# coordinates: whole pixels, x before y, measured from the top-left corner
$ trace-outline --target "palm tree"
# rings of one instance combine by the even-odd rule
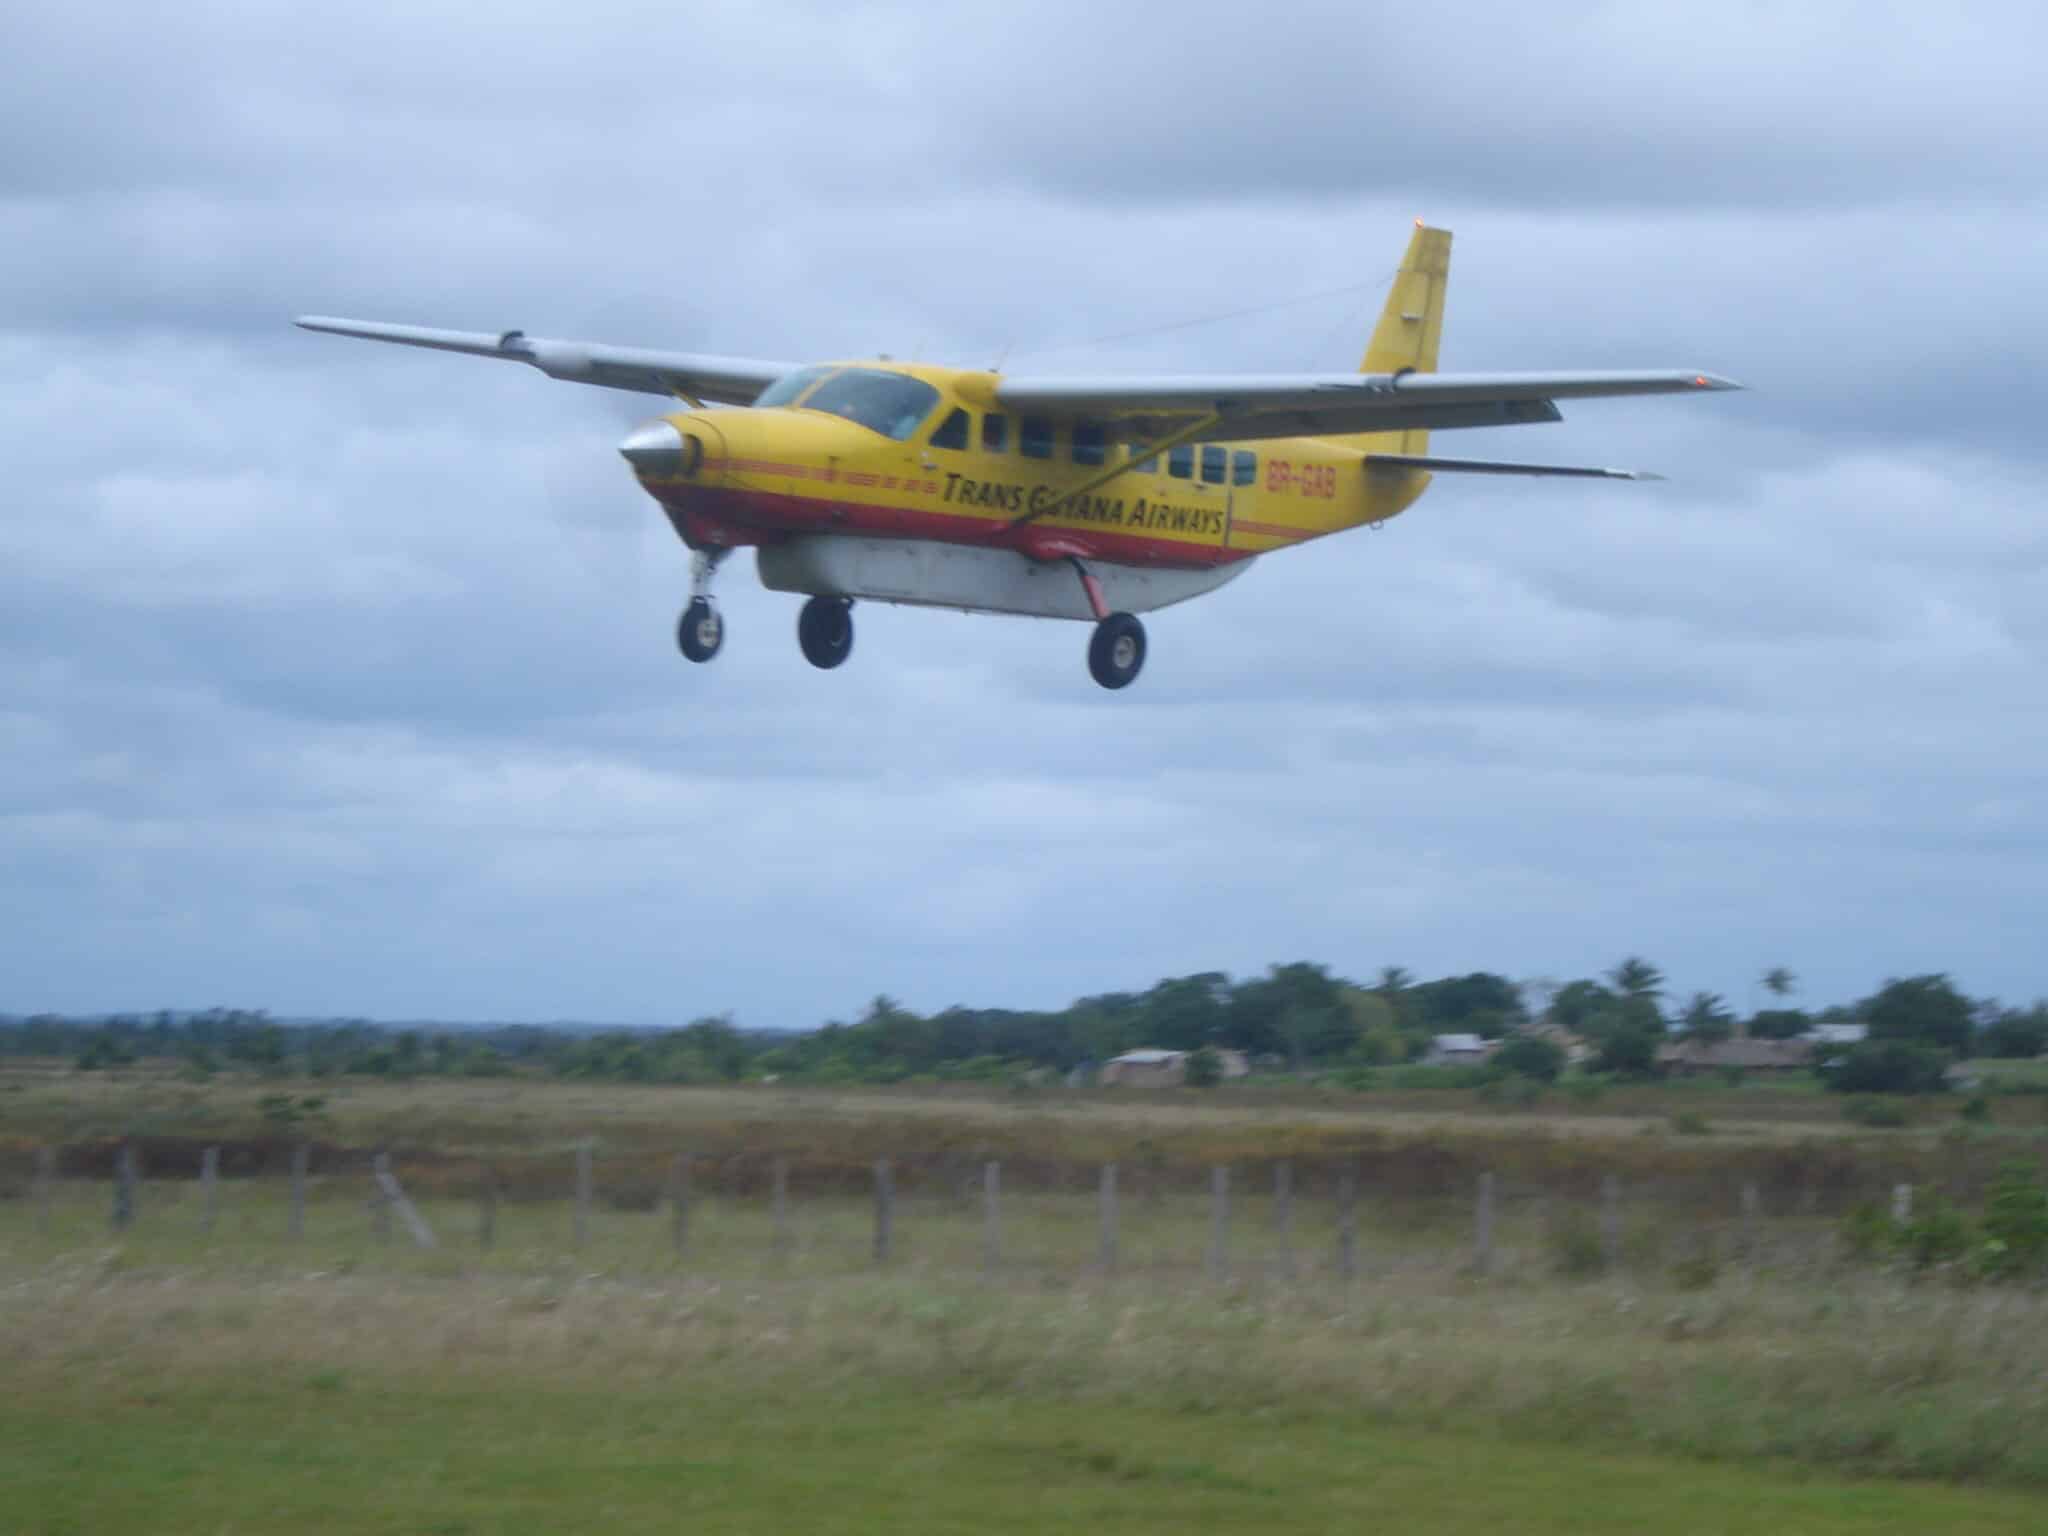
[[[1767,970],[1761,978],[1761,985],[1776,999],[1782,999],[1797,990],[1797,981],[1795,973],[1783,966],[1774,966]]]
[[[1714,1045],[1728,1039],[1732,1033],[1734,1021],[1720,995],[1711,992],[1701,991],[1693,994],[1681,1014],[1680,1023],[1687,1037],[1706,1045]]]
[[[1398,994],[1413,984],[1413,973],[1406,968],[1396,965],[1390,965],[1381,968],[1377,984],[1371,990],[1390,995]]]
[[[1661,995],[1665,978],[1658,968],[1638,956],[1628,956],[1607,974],[1616,989],[1626,997],[1654,1001]]]

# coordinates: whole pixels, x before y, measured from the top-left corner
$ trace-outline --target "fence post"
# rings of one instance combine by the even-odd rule
[[[124,1138],[117,1153],[112,1216],[112,1225],[116,1231],[124,1231],[133,1224],[136,1214],[138,1176],[136,1154],[132,1143]]]
[[[1613,1272],[1619,1265],[1621,1232],[1618,1178],[1610,1172],[1602,1177],[1600,1193],[1600,1236],[1602,1263],[1605,1269]]]
[[[310,1156],[310,1145],[304,1141],[293,1144],[290,1166],[290,1192],[289,1235],[295,1239],[303,1237],[307,1178]]]
[[[984,1164],[983,1177],[984,1228],[984,1267],[992,1273],[999,1268],[1001,1261],[1001,1164],[996,1161],[989,1161]]]
[[[1230,1172],[1228,1165],[1216,1165],[1212,1170],[1211,1186],[1212,1204],[1211,1234],[1208,1259],[1208,1267],[1212,1278],[1220,1281],[1228,1277],[1228,1241]]]
[[[388,1154],[379,1152],[376,1158],[373,1174],[382,1197],[379,1206],[383,1235],[388,1239],[390,1228],[390,1212],[395,1209],[406,1224],[415,1244],[423,1249],[437,1246],[433,1234],[390,1171]]]
[[[1099,1202],[1099,1238],[1098,1263],[1105,1273],[1115,1271],[1118,1253],[1118,1167],[1115,1161],[1103,1164],[1100,1173]]]
[[[875,1219],[873,1251],[874,1262],[885,1265],[891,1259],[893,1243],[894,1195],[893,1173],[890,1161],[886,1158],[877,1160],[874,1167]]]
[[[1898,1183],[1892,1191],[1891,1212],[1892,1220],[1900,1225],[1910,1221],[1913,1203],[1913,1186],[1909,1183]]]
[[[37,1148],[35,1160],[34,1197],[37,1232],[45,1235],[49,1230],[56,1169],[56,1149],[45,1145]]]
[[[1745,1181],[1741,1190],[1742,1240],[1746,1258],[1754,1263],[1759,1251],[1760,1237],[1760,1198],[1758,1188],[1754,1181]]]
[[[592,1146],[587,1138],[576,1147],[575,1177],[574,1247],[580,1251],[588,1242],[592,1178]]]
[[[1491,1170],[1479,1174],[1475,1220],[1475,1270],[1482,1275],[1491,1273],[1493,1261],[1493,1243],[1495,1176]]]
[[[691,1158],[687,1152],[674,1156],[671,1172],[671,1221],[673,1246],[678,1255],[687,1252],[691,1201]]]
[[[1347,1164],[1339,1173],[1338,1200],[1339,1274],[1347,1281],[1357,1276],[1357,1173],[1355,1164]]]
[[[771,1170],[772,1198],[772,1230],[771,1247],[773,1255],[778,1258],[787,1257],[793,1245],[789,1220],[787,1182],[787,1160],[781,1156],[773,1160]]]
[[[479,1191],[479,1212],[478,1235],[479,1247],[485,1251],[493,1250],[495,1243],[499,1197],[499,1184],[494,1165],[485,1165]]]
[[[389,1243],[392,1235],[391,1203],[386,1183],[390,1178],[388,1153],[380,1151],[373,1156],[372,1175],[375,1190],[371,1203],[373,1233],[379,1243]]]
[[[1283,1276],[1292,1277],[1294,1272],[1293,1251],[1293,1186],[1291,1161],[1281,1160],[1274,1165],[1274,1222],[1279,1248],[1279,1264]]]
[[[219,1155],[219,1146],[209,1146],[203,1150],[200,1177],[202,1197],[201,1225],[203,1230],[211,1232],[216,1222]]]

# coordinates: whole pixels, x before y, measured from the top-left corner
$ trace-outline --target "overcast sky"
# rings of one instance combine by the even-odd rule
[[[1179,5],[1170,32],[1132,7],[626,3],[183,4],[167,12],[17,0],[0,12],[0,826],[0,1012],[240,1005],[296,1014],[664,1023],[729,1009],[746,1025],[808,1027],[887,990],[913,1005],[1050,1006],[1187,972],[1312,958],[1342,973],[1588,975],[1633,952],[1746,1007],[1765,966],[1790,965],[1819,1004],[1925,969],[2014,1002],[2047,993],[2048,525],[2039,370],[2048,350],[2048,25],[2036,5],[1599,5]],[[1215,596],[1152,616],[1146,674],[1120,695],[1088,680],[1084,626],[865,607],[849,665],[821,674],[797,654],[794,598],[761,592],[746,558],[721,573],[725,653],[693,668],[672,647],[688,558],[613,447],[658,401],[552,382],[525,368],[303,334],[302,311],[784,358],[886,352],[1017,370],[1351,368],[1416,214],[1456,231],[1444,368],[1693,367],[1743,379],[1749,394],[1571,405],[1563,425],[1437,435],[1437,452],[1646,466],[1664,485],[1439,480],[1397,523],[1272,556]],[[1177,322],[1350,288],[1222,323]]]

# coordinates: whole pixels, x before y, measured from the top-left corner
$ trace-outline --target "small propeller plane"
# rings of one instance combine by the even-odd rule
[[[855,600],[1093,621],[1088,667],[1100,686],[1119,690],[1137,678],[1147,654],[1140,614],[1209,593],[1241,574],[1262,554],[1396,516],[1441,473],[1657,479],[1631,470],[1454,459],[1428,453],[1430,431],[1557,421],[1559,399],[1716,391],[1740,386],[1698,370],[1440,374],[1437,367],[1452,236],[1418,222],[1357,374],[1034,377],[876,359],[810,365],[426,328],[307,316],[295,322],[308,330],[523,362],[556,379],[672,398],[684,407],[633,430],[618,449],[693,555],[691,595],[678,623],[678,647],[691,662],[710,662],[725,639],[712,578],[732,550],[752,546],[765,587],[808,597],[798,617],[799,647],[814,667],[836,668],[851,654]]]

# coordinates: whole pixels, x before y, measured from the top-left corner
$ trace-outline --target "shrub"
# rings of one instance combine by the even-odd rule
[[[2026,1163],[2012,1162],[2000,1168],[1987,1197],[1982,1225],[1986,1243],[1981,1255],[1989,1272],[1996,1274],[2017,1274],[2031,1271],[2048,1257],[2048,1191]]]
[[[1221,1056],[1212,1047],[1205,1045],[1192,1052],[1186,1061],[1185,1081],[1188,1086],[1210,1088],[1221,1083],[1223,1076],[1223,1064]]]
[[[1494,1054],[1493,1061],[1498,1068],[1524,1077],[1544,1082],[1555,1081],[1563,1070],[1566,1058],[1564,1050],[1552,1041],[1528,1034],[1516,1034],[1508,1038]]]
[[[1683,1111],[1672,1116],[1672,1127],[1678,1134],[1693,1135],[1706,1135],[1712,1133],[1712,1127],[1706,1117],[1695,1111]]]
[[[1596,1223],[1589,1214],[1576,1208],[1568,1208],[1552,1221],[1547,1234],[1552,1268],[1560,1276],[1577,1279],[1589,1278],[1604,1272],[1606,1265],[1605,1251]]]
[[[1843,1104],[1843,1117],[1853,1123],[1874,1128],[1900,1128],[1909,1124],[1909,1116],[1903,1106],[1878,1098],[1852,1098]]]
[[[1963,1104],[1958,1112],[1961,1120],[1974,1124],[1981,1124],[1989,1121],[1991,1117],[1989,1102],[1982,1094],[1977,1094]]]
[[[1930,1197],[1923,1207],[1897,1228],[1895,1241],[1900,1250],[1918,1266],[1923,1268],[1961,1258],[1972,1246],[1971,1232],[1967,1217],[1937,1197]]]
[[[1948,1059],[1940,1049],[1903,1040],[1870,1040],[1856,1046],[1841,1056],[1829,1069],[1829,1087],[1841,1092],[1907,1094],[1943,1092]]]
[[[1607,1084],[1603,1078],[1585,1074],[1579,1074],[1567,1078],[1562,1087],[1575,1103],[1590,1104],[1598,1101],[1605,1093]]]

